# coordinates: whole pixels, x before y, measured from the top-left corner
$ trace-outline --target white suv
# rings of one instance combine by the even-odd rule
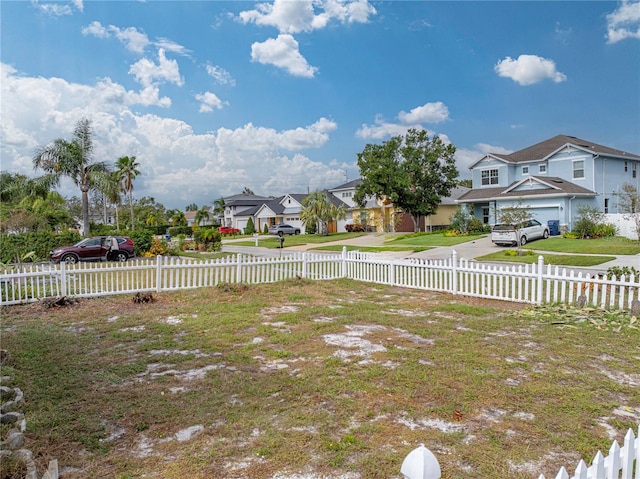
[[[545,239],[549,237],[549,229],[547,225],[544,225],[535,219],[531,219],[523,222],[519,227],[517,233],[519,237],[521,246],[532,240],[541,238]],[[511,224],[496,224],[492,230],[491,238],[493,243],[502,246],[517,246],[518,240],[516,233],[516,228]]]

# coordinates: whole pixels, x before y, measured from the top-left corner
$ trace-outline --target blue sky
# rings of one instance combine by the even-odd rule
[[[169,208],[183,208],[192,201],[200,206],[248,187],[258,194],[275,196],[333,187],[358,177],[357,155],[369,143],[380,143],[411,128],[422,128],[455,144],[461,179],[470,177],[467,167],[488,152],[512,152],[559,134],[571,135],[640,155],[640,1],[513,2],[294,0],[269,2],[219,1],[72,1],[53,3],[45,1],[1,1],[1,170],[34,175],[31,159],[36,148],[56,138],[70,138],[75,125],[82,116],[91,119],[96,134],[95,159],[112,164],[121,156],[136,156],[142,173],[134,182],[134,197],[152,196]],[[80,194],[73,186],[64,182],[60,191],[67,197]]]

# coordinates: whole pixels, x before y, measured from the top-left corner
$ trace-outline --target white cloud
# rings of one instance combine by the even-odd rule
[[[299,52],[298,47],[298,43],[291,35],[285,34],[281,34],[275,39],[269,39],[261,43],[257,42],[252,44],[251,51],[251,60],[264,64],[272,64],[278,67],[287,70],[291,75],[312,78],[318,69],[309,65],[304,57]]]
[[[182,121],[151,114],[142,115],[131,110],[132,106],[157,101],[157,87],[151,86],[139,92],[129,91],[106,77],[93,85],[83,85],[56,78],[31,77],[19,74],[14,67],[0,63],[0,96],[3,100],[3,120],[0,125],[2,137],[0,148],[3,169],[30,175],[41,174],[33,171],[31,158],[35,149],[57,138],[70,138],[74,126],[81,117],[91,118],[95,135],[95,159],[112,163],[120,156],[135,156],[140,164],[141,174],[134,183],[134,197],[151,196],[171,208],[182,208],[189,203],[206,204],[220,197],[237,193],[246,186],[263,195],[276,195],[334,186],[344,181],[344,171],[354,166],[337,162],[327,165],[298,153],[302,150],[321,148],[329,141],[329,134],[337,128],[336,122],[322,117],[310,125],[279,131],[249,124],[236,129],[223,128],[202,134],[195,133],[190,125]],[[78,188],[69,182],[63,182],[59,191],[65,196],[79,196]],[[289,156],[282,152],[295,152]]]
[[[162,37],[157,38],[156,41],[151,41],[145,33],[140,31],[135,27],[128,27],[123,29],[113,25],[104,26],[98,21],[94,21],[80,31],[86,36],[91,35],[103,39],[114,37],[120,41],[129,51],[139,54],[143,54],[147,47],[151,45],[163,50],[184,56],[190,56],[191,51],[185,47],[169,39]]]
[[[184,81],[179,72],[179,68],[176,61],[167,59],[163,49],[158,49],[158,65],[151,60],[144,58],[135,63],[130,67],[129,71],[142,86],[147,87],[157,84],[159,82],[168,82],[173,83],[179,86],[183,85]]]
[[[366,139],[382,139],[393,136],[403,135],[410,129],[416,129],[420,130],[425,129],[423,124],[428,123],[439,123],[449,119],[449,111],[447,106],[441,102],[432,102],[414,108],[408,112],[400,111],[397,116],[399,123],[385,121],[381,115],[377,115],[374,121],[374,125],[369,125],[363,124],[361,128],[356,131],[356,136]]]
[[[42,12],[48,15],[55,16],[60,16],[71,15],[74,13],[74,9],[78,11],[82,12],[84,7],[82,0],[75,0],[71,1],[66,4],[60,3],[41,3],[37,0],[32,0],[32,5],[37,8]]]
[[[564,74],[556,70],[556,66],[554,61],[534,55],[520,55],[517,60],[507,57],[496,64],[495,69],[499,76],[509,78],[524,86],[534,84],[548,78],[557,83],[565,81],[568,78]]]
[[[199,112],[212,112],[214,108],[221,109],[224,104],[214,93],[208,92],[200,94],[196,94],[195,97],[201,104],[200,104]]]
[[[426,103],[425,105],[414,108],[408,113],[401,111],[398,115],[398,119],[404,124],[427,123],[439,123],[448,119],[449,117],[449,112],[447,106],[441,102],[437,102],[433,103]]]
[[[106,27],[97,21],[93,21],[88,26],[83,28],[81,31],[83,35],[92,35],[103,39],[115,36],[120,42],[124,44],[127,49],[135,53],[143,54],[144,51],[151,43],[147,36],[144,32],[140,32],[134,27],[130,27],[122,29],[113,25]]]
[[[627,38],[640,39],[640,1],[623,0],[615,11],[607,15],[607,35],[606,33],[607,42],[612,44]]]
[[[210,65],[206,65],[206,70],[208,74],[212,77],[220,84],[228,84],[235,87],[235,80],[230,73],[225,70],[224,68],[217,66]]]
[[[377,13],[374,7],[366,0],[345,1],[341,0],[300,0],[296,1],[286,0],[276,0],[271,4],[263,3],[257,4],[255,9],[241,12],[237,18],[243,23],[252,23],[262,26],[271,26],[277,28],[280,33],[293,33],[308,32],[326,27],[329,22],[334,19],[342,23],[365,23],[369,21],[369,17]],[[320,13],[316,14],[316,7]]]

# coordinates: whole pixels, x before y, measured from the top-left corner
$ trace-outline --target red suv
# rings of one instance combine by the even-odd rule
[[[72,246],[60,247],[51,251],[49,257],[52,262],[56,262],[76,263],[79,261],[95,261],[110,260],[124,262],[135,256],[134,249],[134,243],[130,238],[117,236],[115,237],[118,242],[119,249],[115,251],[110,251],[110,246],[109,237],[105,236],[99,236],[85,239]]]

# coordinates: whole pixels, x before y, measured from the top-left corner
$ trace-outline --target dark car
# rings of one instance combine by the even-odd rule
[[[77,263],[79,261],[95,261],[110,260],[122,262],[126,261],[130,258],[134,257],[134,243],[130,238],[126,237],[116,236],[118,243],[118,250],[111,251],[109,237],[105,236],[87,238],[79,242],[72,246],[59,247],[50,252],[49,259],[53,262]]]
[[[299,235],[301,232],[300,228],[294,227],[290,225],[286,224],[280,224],[269,227],[268,232],[271,235],[276,235],[280,236],[289,235]]]

